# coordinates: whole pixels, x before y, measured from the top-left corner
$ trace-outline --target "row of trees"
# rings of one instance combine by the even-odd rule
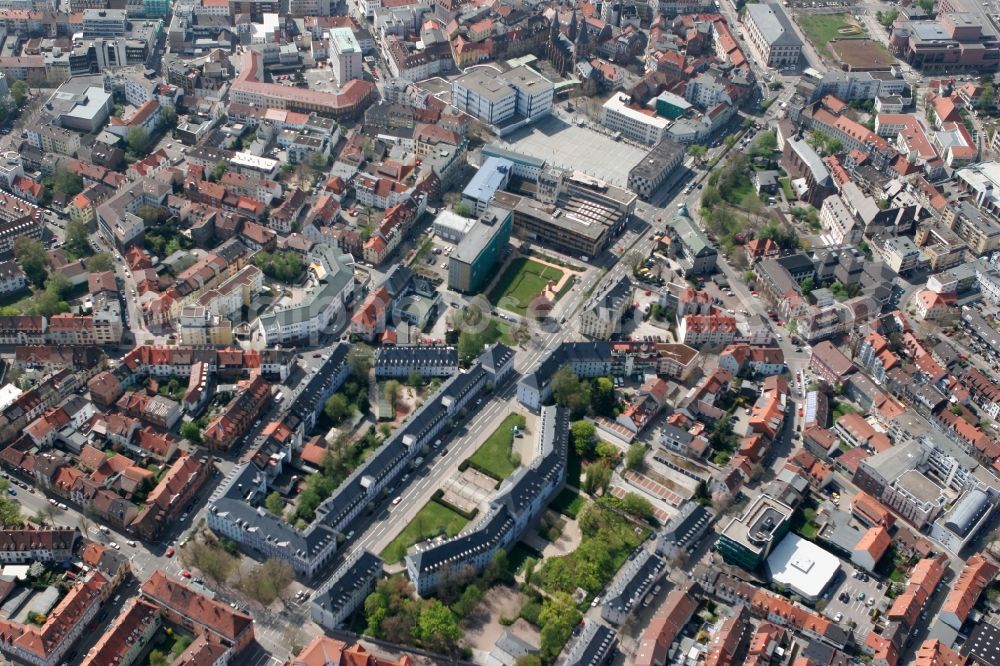
[[[454,654],[458,648],[458,643],[463,634],[457,616],[439,599],[414,599],[412,585],[401,575],[379,580],[373,593],[366,598],[364,612],[367,623],[366,634],[396,643],[419,646],[444,654]]]
[[[580,379],[569,366],[563,366],[556,371],[551,381],[553,396],[556,404],[570,409],[574,417],[579,418],[589,412],[599,416],[614,418],[618,412],[618,402],[614,392],[614,384],[610,377],[600,377],[590,380]]]

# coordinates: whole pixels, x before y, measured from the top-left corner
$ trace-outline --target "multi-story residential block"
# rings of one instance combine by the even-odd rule
[[[656,553],[664,557],[667,561],[671,561],[697,545],[708,531],[713,521],[713,513],[708,509],[696,503],[685,503],[680,512],[670,519],[659,534],[656,543]]]
[[[190,305],[184,307],[178,320],[181,344],[186,345],[202,345],[225,346],[231,345],[233,341],[232,321],[211,312],[208,308],[201,305]]]
[[[25,288],[27,284],[26,277],[19,264],[15,261],[5,261],[0,263],[0,293],[13,293],[21,290]]]
[[[904,275],[917,268],[922,259],[922,254],[909,238],[901,236],[885,238],[879,247],[881,256],[886,265],[898,274]]]
[[[745,25],[749,42],[759,55],[762,62],[769,67],[779,68],[798,65],[803,45],[782,6],[777,4],[753,4],[746,7]]]
[[[220,601],[207,597],[188,585],[171,579],[161,571],[156,571],[141,587],[141,598],[159,607],[164,621],[174,624],[198,636],[205,636],[209,641],[221,643],[231,651],[231,656],[236,656],[254,642],[254,626],[252,618],[240,611],[235,610]]]
[[[259,376],[255,376],[247,386],[236,395],[204,429],[202,436],[205,443],[213,450],[227,450],[248,431],[253,422],[259,418],[260,410],[271,397],[271,384]]]
[[[737,332],[735,318],[725,315],[712,314],[710,315],[688,315],[680,319],[678,327],[678,337],[684,344],[692,346],[716,346],[732,344]]]
[[[566,463],[569,429],[569,413],[562,407],[544,407],[541,411],[538,426],[537,454],[530,467],[520,469],[504,481],[485,516],[470,530],[443,543],[406,555],[407,572],[419,595],[427,595],[436,589],[442,572],[447,568],[470,566],[477,571],[484,569],[498,550],[508,548],[520,538],[524,531],[545,509],[549,502],[566,484]]]
[[[28,526],[24,528],[7,528],[0,531],[0,562],[7,564],[19,564],[36,561],[41,562],[60,562],[72,559],[77,542],[80,538],[80,531],[74,528],[58,528],[45,529]]]
[[[861,239],[863,230],[857,221],[844,204],[839,195],[831,195],[824,200],[820,213],[820,222],[824,231],[835,245],[850,245],[856,243]]]
[[[647,593],[664,575],[667,565],[660,557],[645,549],[641,550],[619,570],[605,592],[601,610],[601,618],[612,624],[621,625],[638,608],[641,601]]]
[[[40,626],[9,621],[0,642],[0,650],[14,661],[41,666],[56,666],[64,662],[65,657],[96,616],[110,595],[116,588],[100,570],[93,569],[80,576],[59,603],[46,614],[46,621]]]
[[[633,286],[631,281],[627,275],[623,275],[618,279],[612,282],[602,291],[593,295],[584,306],[579,315],[579,325],[581,334],[590,338],[605,340],[610,339],[615,332],[619,331],[622,317],[625,311],[632,306]]]
[[[968,558],[962,571],[956,579],[941,608],[939,616],[941,622],[955,630],[960,631],[983,593],[996,577],[1000,569],[994,561],[984,554],[976,554]]]
[[[456,374],[459,369],[459,362],[457,348],[450,346],[420,346],[380,347],[376,349],[374,357],[375,378],[405,378],[414,373],[424,378],[435,377],[447,377]]]
[[[344,27],[345,28],[333,28],[329,30],[330,53],[330,61],[338,83],[342,86],[352,80],[362,78],[363,74],[362,63],[362,51],[352,29]]]
[[[342,628],[350,617],[364,602],[367,597],[374,589],[376,583],[383,575],[383,561],[369,551],[363,550],[341,565],[338,569],[313,595],[310,605],[310,613],[314,621],[327,629],[332,631]]]
[[[606,342],[592,343],[563,343],[544,358],[534,372],[523,377],[517,384],[517,396],[520,403],[535,411],[551,397],[552,390],[550,381],[555,372],[564,365],[568,367],[580,378],[591,378],[610,375],[611,369],[610,344]]]
[[[317,284],[306,291],[298,303],[273,309],[260,317],[258,323],[260,334],[266,345],[280,344],[298,340],[306,340],[320,335],[335,318],[343,313],[346,305],[354,296],[353,258],[333,246],[322,246],[316,254],[320,270],[316,276]]]

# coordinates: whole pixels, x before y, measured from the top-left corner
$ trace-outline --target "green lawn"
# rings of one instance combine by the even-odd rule
[[[831,423],[835,424],[840,417],[849,413],[856,413],[857,411],[855,408],[845,402],[834,400],[831,410]]]
[[[747,196],[755,194],[753,186],[750,180],[749,173],[745,178],[741,179],[739,187],[726,191],[724,197],[727,202],[734,206],[740,206]]]
[[[469,521],[455,511],[433,500],[423,506],[406,527],[381,553],[382,559],[388,564],[393,564],[403,559],[408,548],[421,541],[443,534],[452,537],[458,534]]]
[[[841,34],[837,30],[856,24],[847,13],[824,15],[820,14],[808,15],[800,14],[796,19],[809,41],[818,49],[826,50],[829,42],[836,39],[843,39],[862,38],[866,37],[863,31],[853,34]]]
[[[470,462],[474,467],[500,481],[511,475],[516,468],[511,459],[511,453],[514,436],[512,430],[515,425],[522,429],[526,423],[524,417],[518,414],[509,414],[500,425],[469,459]]]
[[[585,503],[585,498],[575,491],[570,489],[565,489],[551,502],[550,507],[572,519],[576,519],[579,512],[583,507]]]
[[[791,186],[789,177],[783,177],[778,180],[781,186],[786,200],[793,203],[796,199],[794,192]]]
[[[528,559],[534,559],[536,564],[542,560],[542,555],[532,548],[518,541],[508,554],[507,558],[508,566],[508,572],[512,578],[520,573]]]
[[[549,281],[558,282],[564,274],[562,270],[548,266],[524,257],[520,257],[512,261],[489,296],[491,303],[500,306],[509,311],[518,314],[524,314],[532,300],[541,294]]]
[[[486,315],[489,319],[487,326],[482,332],[483,343],[488,345],[498,341],[509,346],[515,346],[516,343],[510,334],[511,323]],[[462,311],[457,311],[454,316],[454,325],[456,330],[461,330],[462,326]]]

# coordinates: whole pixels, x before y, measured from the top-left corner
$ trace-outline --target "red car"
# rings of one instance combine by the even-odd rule
[[[190,571],[186,570],[183,570],[181,573],[182,576],[186,578],[191,578],[191,574]]]
[[[170,558],[171,556],[172,558],[175,553],[175,549],[171,545],[166,551],[166,557]]]

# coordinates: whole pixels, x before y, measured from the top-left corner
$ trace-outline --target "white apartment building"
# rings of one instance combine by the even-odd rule
[[[201,304],[183,307],[179,319],[181,345],[211,345],[216,346],[232,344],[232,323],[228,320],[213,314]]]
[[[747,4],[744,22],[748,39],[760,57],[761,61],[769,67],[797,66],[801,56],[802,43],[783,8],[775,4]]]
[[[838,245],[855,243],[861,239],[862,234],[860,225],[848,209],[839,195],[828,196],[824,201],[820,213],[820,222],[823,230],[830,238],[833,243]]]
[[[320,250],[317,264],[312,267],[315,275],[315,284],[307,289],[299,301],[293,305],[277,307],[259,318],[259,334],[267,346],[317,337],[339,316],[343,315],[346,301],[352,297],[354,289],[353,260],[350,255],[342,253],[331,245]]]
[[[922,254],[908,237],[892,237],[885,240],[881,248],[882,260],[894,271],[901,274],[916,268],[920,261]]]
[[[328,33],[330,42],[329,59],[338,83],[342,86],[351,80],[363,78],[362,55],[362,50],[351,28],[331,28]]]
[[[614,94],[602,107],[600,118],[601,124],[612,131],[619,132],[626,137],[650,145],[657,144],[667,136],[667,131],[671,124],[668,120],[657,115],[648,114],[629,106],[630,97],[623,94]]]
[[[374,17],[375,11],[381,7],[381,0],[354,0],[351,4],[353,10],[353,14],[358,17],[364,17],[370,19]]]
[[[19,291],[27,286],[26,277],[23,271],[16,261],[5,261],[0,263],[0,293],[10,293]]]

